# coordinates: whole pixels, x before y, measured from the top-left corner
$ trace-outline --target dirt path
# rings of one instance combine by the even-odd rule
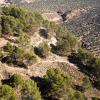
[[[66,71],[66,72],[69,71],[71,73],[73,73],[74,70],[78,70],[77,65],[76,67],[73,63],[72,65],[70,62],[69,63],[66,57],[61,57],[53,54],[51,55],[46,59],[43,59],[38,62],[39,63],[33,64],[33,65],[28,67],[28,69],[21,68],[10,66],[9,66],[6,64],[4,64],[0,63],[0,72],[3,78],[4,77],[5,77],[9,74],[14,74],[15,73],[20,74],[24,76],[29,76],[27,77],[36,76],[43,77],[48,69],[53,68],[57,68],[61,69],[62,65],[63,66],[62,70],[68,69]],[[1,73],[7,73],[5,75]]]
[[[25,77],[25,78],[29,78],[34,76],[35,77],[43,77],[44,74],[45,76],[46,71],[51,68],[57,68],[61,69],[64,73],[70,75],[75,79],[75,83],[78,84],[80,83],[80,85],[84,76],[84,74],[79,71],[76,67],[76,66],[67,61],[67,62],[63,60],[49,61],[51,60],[47,61],[49,60],[45,61],[47,60],[42,61],[44,60],[41,61],[29,67],[29,69],[19,68],[13,66],[9,66],[5,64],[2,64],[0,61],[0,80],[10,78],[8,77],[14,74],[19,74]],[[99,93],[97,89],[91,89],[91,90],[86,92],[85,95],[88,97],[89,94],[89,97],[98,96],[99,98],[100,94],[100,91]]]

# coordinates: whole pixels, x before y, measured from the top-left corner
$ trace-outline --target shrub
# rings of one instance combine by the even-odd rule
[[[37,47],[34,49],[36,54],[41,57],[44,58],[45,58],[49,55],[50,51],[50,48],[47,43],[43,43],[38,49]]]
[[[78,55],[82,63],[83,64],[87,66],[89,68],[93,71],[94,70],[96,70],[98,69],[99,72],[100,66],[100,57],[96,57],[95,55],[91,53],[86,50],[82,49],[81,48],[78,52]],[[93,69],[93,70],[92,70],[92,69]]]
[[[100,57],[95,56],[94,54],[87,51],[88,50],[80,49],[78,52],[78,56],[81,62],[81,64],[86,66],[87,70],[88,73],[95,77],[94,81],[95,81],[97,82],[95,83],[100,83]],[[98,85],[99,88],[99,84]]]
[[[10,16],[3,15],[1,18],[2,20],[1,24],[2,26],[2,33],[9,34],[15,33],[13,32],[16,30],[17,26],[17,22],[14,17]]]
[[[59,40],[57,44],[57,54],[61,55],[62,56],[67,56],[70,52],[71,54],[71,50],[69,42],[67,40],[61,41],[63,40]]]
[[[22,100],[34,100],[32,99],[37,100],[41,100],[41,96],[38,88],[37,89],[37,85],[34,81],[30,80],[26,80],[28,81],[25,81],[24,85],[21,87],[23,87],[21,91],[22,91]]]
[[[16,97],[15,92],[13,88],[7,85],[1,85],[0,88],[0,100],[17,100]]]
[[[4,51],[6,52],[13,53],[15,49],[15,45],[14,47],[11,43],[7,42],[7,43],[3,48]]]
[[[19,35],[19,33],[24,32],[28,32],[32,31],[32,29],[33,25],[38,23],[38,21],[39,23],[41,19],[42,21],[42,16],[41,18],[40,14],[36,13],[33,13],[21,7],[14,6],[11,6],[7,7],[3,7],[2,10],[2,14],[3,14],[1,18],[1,21],[2,33],[13,35],[17,35],[15,34]]]
[[[83,84],[82,85],[83,91],[87,91],[86,90],[91,88],[92,86],[92,85],[88,77],[84,77],[86,78],[83,78]]]
[[[37,57],[34,53],[30,51],[29,53],[29,51],[25,51],[25,50],[12,45],[9,43],[7,43],[3,48],[6,53],[7,51],[7,55],[1,60],[4,62],[8,63],[12,63],[19,66],[23,67],[27,67],[27,66],[32,64],[36,62],[37,62]]]
[[[13,87],[17,87],[19,85],[23,85],[24,82],[21,76],[16,74],[14,74],[10,79],[10,85]]]
[[[36,12],[34,12],[33,15],[33,26],[38,27],[42,25],[43,19],[41,15],[42,14],[40,14]]]
[[[62,56],[67,56],[72,52],[76,52],[78,49],[80,44],[77,39],[72,32],[65,27],[66,26],[60,25],[56,25],[56,27],[54,31],[56,32],[57,36],[56,36],[58,43],[57,41],[57,45],[55,51],[56,53]]]
[[[16,88],[16,90],[20,92],[20,94],[19,99],[22,100],[41,100],[41,95],[38,88],[36,83],[33,81],[29,79],[30,80],[27,80],[18,75],[13,75],[10,79],[10,85],[14,87],[12,88]]]
[[[64,99],[64,100],[68,98],[68,92],[69,88],[73,86],[73,82],[71,78],[69,77],[64,76],[64,74],[63,74],[57,69],[49,69],[44,77],[48,82],[49,83],[48,87],[46,91],[47,91],[47,95],[50,97],[55,98],[60,98]]]
[[[30,65],[37,62],[38,59],[36,55],[32,52],[27,52],[24,56],[26,60],[27,60],[26,65]]]
[[[85,98],[83,94],[79,91],[76,91],[72,99],[70,100],[85,100]]]
[[[22,33],[19,37],[17,41],[19,45],[21,48],[25,48],[29,46],[30,41],[30,37],[26,34]]]

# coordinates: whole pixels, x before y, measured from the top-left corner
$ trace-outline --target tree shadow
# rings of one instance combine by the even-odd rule
[[[11,85],[10,84],[10,79],[2,79],[1,82],[3,84]]]
[[[5,63],[9,65],[13,65],[14,67],[25,68],[27,69],[27,65],[20,61],[16,61],[16,59],[14,59],[10,60],[9,57],[10,56],[5,56],[7,57],[3,57],[1,60],[2,63]]]
[[[79,70],[89,76],[90,74],[88,70],[90,70],[87,66],[82,63],[80,58],[75,54],[72,54],[68,56],[68,58],[69,62],[70,62],[76,65],[79,69]]]
[[[38,77],[31,77],[31,79],[35,81],[37,84],[37,85],[39,88],[41,92],[41,94],[44,99],[45,100],[51,100],[50,97],[47,96],[47,94],[50,89],[50,87],[51,87],[49,82],[47,82],[49,81],[44,78]]]
[[[71,54],[72,55],[68,56],[69,63],[70,62],[74,64],[78,67],[81,72],[88,76],[89,76],[90,79],[92,83],[93,87],[98,88],[96,89],[100,89],[99,84],[95,77],[95,73],[97,72],[93,72],[95,71],[90,67],[89,67],[84,64],[83,63],[81,60],[82,59],[78,57],[77,54],[73,54],[75,53]]]

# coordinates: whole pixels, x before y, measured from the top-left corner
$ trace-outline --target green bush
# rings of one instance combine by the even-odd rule
[[[100,57],[95,56],[94,54],[87,51],[88,50],[80,49],[78,52],[78,56],[81,62],[81,64],[85,65],[87,69],[87,72],[96,78],[93,80],[96,81],[96,82],[98,86],[99,87],[100,87],[98,83],[100,83]]]
[[[40,47],[36,48],[35,49],[35,53],[39,56],[43,58],[45,58],[49,55],[50,51],[50,48],[47,43],[43,43]]]
[[[79,91],[76,91],[74,95],[71,100],[85,100],[85,98],[83,94]]]
[[[14,47],[11,43],[7,42],[7,43],[3,48],[4,51],[6,52],[13,53],[15,49],[15,45]]]
[[[62,56],[67,56],[72,52],[76,52],[78,49],[80,45],[80,42],[79,44],[78,40],[71,31],[66,28],[65,26],[61,25],[56,25],[56,28],[53,30],[56,32],[57,44],[55,51],[56,53]]]
[[[38,58],[37,60],[37,57],[34,53],[30,51],[31,52],[27,51],[24,51],[26,50],[17,47],[9,43],[8,43],[3,47],[5,54],[6,52],[6,54],[3,59],[4,60],[6,60],[4,62],[8,63],[12,63],[19,66],[26,67],[29,65],[33,64],[33,63],[37,62]]]
[[[17,87],[19,85],[23,85],[24,82],[22,77],[20,75],[14,74],[15,75],[11,76],[10,81],[10,85],[13,87]]]
[[[40,14],[33,12],[35,13],[30,12],[30,11],[25,9],[25,8],[14,6],[10,6],[6,7],[3,7],[2,10],[1,22],[0,26],[1,24],[2,33],[14,35],[17,35],[15,34],[19,35],[19,33],[24,32],[30,32],[32,31],[32,27],[34,26],[38,26],[36,24],[42,23],[42,19],[43,20]]]
[[[88,77],[84,77],[83,80],[83,84],[82,85],[83,91],[87,91],[86,90],[91,88],[92,86],[92,85]]]
[[[64,56],[68,55],[72,52],[76,52],[80,46],[80,42],[78,40],[74,35],[73,32],[72,32],[65,27],[65,26],[61,24],[57,24],[53,22],[50,22],[46,20],[45,19],[42,23],[42,26],[46,28],[47,28],[48,32],[51,30],[56,33],[57,43],[56,49],[54,50],[53,51],[58,54],[62,56]]]
[[[22,48],[27,48],[29,45],[30,41],[30,37],[26,34],[22,33],[19,37],[17,41],[19,46]]]
[[[1,18],[2,20],[1,24],[2,26],[2,33],[9,34],[11,34],[15,32],[18,27],[17,28],[18,24],[17,26],[18,23],[15,19],[14,17],[10,16],[3,15]]]
[[[62,100],[63,100],[67,99],[69,94],[68,91],[72,86],[73,88],[73,81],[68,75],[68,77],[63,74],[62,73],[62,72],[57,69],[49,69],[44,77],[48,82],[49,84],[47,90],[44,91],[47,91],[47,95],[50,97],[54,98],[54,97],[58,98],[62,98]]]
[[[27,80],[18,75],[13,75],[10,79],[10,84],[14,89],[15,87],[18,92],[19,90],[20,95],[19,99],[22,100],[41,100],[41,95],[38,88],[36,83],[33,81],[29,79],[30,80]]]
[[[70,52],[71,54],[71,50],[70,45],[68,41],[69,40],[59,40],[57,44],[57,54],[61,55],[62,56],[67,56]]]
[[[17,100],[16,97],[15,92],[13,88],[7,85],[1,85],[0,88],[0,100]]]

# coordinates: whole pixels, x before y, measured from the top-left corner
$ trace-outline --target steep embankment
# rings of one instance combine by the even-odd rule
[[[99,12],[100,14],[100,8],[94,8],[88,7],[90,8],[80,9],[73,10],[66,15],[66,18],[65,25],[75,32],[76,35],[80,37],[81,37],[82,42],[82,46],[88,50],[92,52],[98,54],[96,55],[100,55],[100,28],[99,30],[100,24],[100,17]]]

